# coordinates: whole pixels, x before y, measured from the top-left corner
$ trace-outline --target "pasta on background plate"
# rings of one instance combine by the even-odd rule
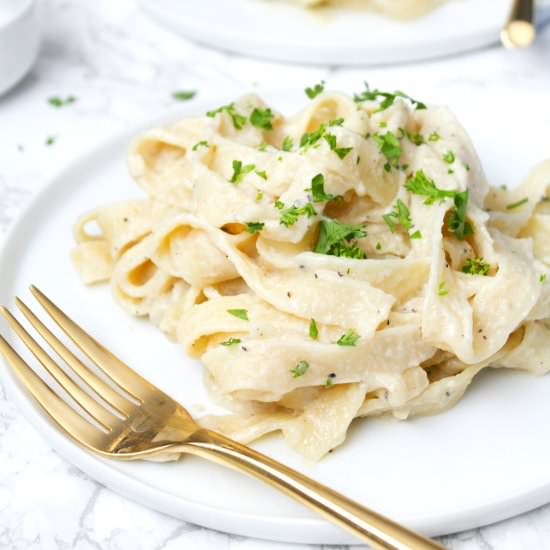
[[[329,6],[335,6],[359,9],[365,9],[381,13],[397,19],[408,19],[418,17],[431,11],[442,4],[443,0],[290,0],[290,2],[306,7],[311,8]]]
[[[72,259],[85,284],[109,282],[116,302],[132,315],[148,318],[204,365],[204,380],[214,399],[233,412],[226,416],[201,418],[202,423],[246,443],[277,430],[295,450],[315,461],[343,442],[353,418],[389,414],[399,419],[440,412],[457,403],[476,374],[485,367],[518,368],[540,375],[550,370],[550,160],[538,165],[520,186],[511,191],[490,188],[468,136],[447,107],[425,105],[401,92],[389,93],[367,88],[353,97],[317,86],[307,89],[308,105],[292,117],[279,114],[253,94],[199,116],[148,131],[134,141],[128,159],[130,173],[147,196],[94,209],[77,220]]]

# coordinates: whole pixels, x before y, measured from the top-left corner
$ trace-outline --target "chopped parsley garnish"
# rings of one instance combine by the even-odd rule
[[[436,142],[440,140],[441,138],[438,132],[435,131],[431,133],[428,138],[428,141],[432,142]]]
[[[389,131],[384,134],[375,134],[373,137],[380,149],[380,151],[386,158],[388,162],[384,165],[384,169],[388,172],[393,168],[397,168],[399,159],[401,155],[401,146],[399,140],[395,134]]]
[[[310,319],[309,330],[309,337],[312,339],[316,340],[318,337],[318,328],[315,319],[311,318],[313,319]]]
[[[232,315],[240,319],[247,321],[249,321],[248,315],[248,311],[245,309],[228,309],[227,312]]]
[[[547,274],[545,273],[540,275],[539,281],[541,284],[545,284],[547,280]]]
[[[446,287],[446,285],[445,281],[443,281],[439,283],[437,292],[438,294],[438,296],[442,297],[448,295],[449,293]]]
[[[259,202],[260,201],[263,199],[264,195],[265,194],[261,191],[258,191],[256,195],[255,200]]]
[[[268,144],[264,142],[265,143],[260,144],[260,146],[258,148],[259,151],[263,152],[267,151]]]
[[[54,144],[57,138],[56,136],[48,136],[46,139],[45,144],[46,146],[50,146]]]
[[[346,148],[337,146],[337,139],[335,135],[331,134],[325,134],[323,137],[329,145],[330,149],[341,159],[343,159],[352,151],[353,147],[348,147]]]
[[[256,175],[265,180],[269,179],[268,178],[267,172],[264,170],[256,170],[255,173]]]
[[[273,128],[272,121],[274,114],[270,108],[263,109],[255,108],[252,112],[250,116],[250,121],[253,126],[267,130],[271,130]]]
[[[324,176],[321,174],[317,174],[311,181],[311,188],[305,189],[305,191],[311,191],[313,202],[320,202],[329,201],[341,198],[341,195],[333,195],[325,192],[324,188],[325,180]]]
[[[292,149],[294,145],[292,138],[290,136],[286,136],[283,141],[281,146],[282,150],[287,152],[292,150]]]
[[[329,376],[325,381],[324,386],[324,388],[328,389],[332,387],[333,385],[333,377]]]
[[[204,147],[208,148],[209,146],[209,145],[208,141],[204,140],[202,140],[198,142],[192,147],[192,151],[197,151],[199,147]]]
[[[462,268],[462,272],[467,274],[474,275],[478,275],[487,276],[490,270],[490,264],[484,262],[483,257],[477,258],[468,258],[465,265]]]
[[[412,143],[417,146],[419,146],[425,143],[425,140],[423,135],[419,133],[413,133],[403,128],[399,128],[398,133],[398,137],[401,139],[405,137]]]
[[[241,343],[241,339],[232,337],[229,338],[229,339],[223,342],[220,344],[227,347]]]
[[[381,91],[377,89],[371,90],[367,82],[364,82],[365,90],[359,94],[354,94],[354,102],[360,102],[370,100],[378,100],[378,98],[383,98],[383,101],[381,102],[379,107],[375,112],[383,111],[392,106],[397,98],[401,98],[410,101],[416,110],[422,110],[427,108],[425,104],[412,98],[401,91],[396,91],[392,93]]]
[[[206,113],[207,116],[213,118],[219,113],[226,112],[231,118],[234,126],[237,130],[241,130],[247,122],[247,117],[241,114],[236,111],[234,103],[230,103],[230,104],[222,106],[217,109],[210,111]]]
[[[418,230],[411,234],[409,232],[413,227],[413,225],[409,209],[401,199],[397,199],[392,211],[387,214],[383,215],[383,219],[388,226],[391,232],[395,232],[397,225],[400,225],[409,235],[411,239],[417,239],[422,238],[422,233]]]
[[[375,247],[377,251],[381,250],[382,246],[380,242],[377,242],[376,247]]]
[[[54,107],[59,108],[73,103],[77,101],[76,97],[72,95],[70,95],[66,97],[68,98],[62,99],[62,98],[58,96],[50,97],[48,100],[48,104]]]
[[[308,218],[316,215],[317,213],[312,204],[308,203],[302,207],[292,206],[288,208],[284,208],[284,203],[281,208],[277,205],[282,203],[276,200],[275,207],[281,210],[280,217],[280,224],[286,226],[284,227],[289,227],[295,224],[298,219],[300,215],[307,215]]]
[[[323,92],[325,87],[325,81],[322,80],[321,82],[316,84],[312,87],[306,87],[304,91],[305,91],[305,93],[309,99],[313,99]]]
[[[345,334],[340,337],[336,343],[341,346],[355,346],[360,337],[353,329],[349,329]]]
[[[190,91],[177,91],[173,92],[172,97],[177,100],[181,101],[185,101],[190,100],[195,97],[195,96],[197,92],[194,90]]]
[[[446,163],[450,164],[454,163],[456,157],[455,156],[454,152],[450,150],[448,150],[442,157],[442,158]]]
[[[514,203],[507,205],[505,209],[510,210],[518,208],[528,203],[528,198],[526,197]]]
[[[233,169],[233,173],[231,179],[229,180],[231,183],[238,184],[241,182],[245,175],[251,172],[255,169],[255,164],[248,164],[243,166],[242,161],[238,160],[233,160],[232,165]]]
[[[419,170],[413,176],[408,179],[405,185],[406,189],[412,193],[419,195],[426,196],[427,198],[424,202],[424,204],[429,205],[433,204],[437,200],[443,200],[446,198],[453,198],[457,195],[458,191],[452,191],[440,189],[436,186],[434,181],[427,177],[423,171]]]
[[[309,133],[304,133],[300,140],[300,147],[307,148],[312,146],[316,144],[320,140],[324,133],[326,128],[324,124],[321,124],[319,128],[313,132]]]
[[[246,231],[251,234],[255,234],[255,233],[260,231],[264,228],[265,224],[266,223],[260,222],[246,222]]]
[[[454,208],[451,212],[448,219],[448,229],[460,240],[464,240],[465,236],[473,235],[473,228],[465,219],[466,212],[469,195],[468,191],[447,190],[439,189],[432,180],[427,177],[422,170],[418,170],[406,183],[406,189],[415,194],[428,197],[423,203],[428,205],[432,204],[437,200],[443,200],[446,198],[453,198],[454,202]]]
[[[320,230],[317,242],[313,250],[317,253],[357,259],[365,259],[367,254],[358,246],[356,240],[365,237],[367,234],[364,224],[354,224],[350,225],[331,219],[322,219],[320,225]]]
[[[276,200],[274,203],[274,207],[280,210],[282,210],[284,207],[284,203],[281,201],[280,200]]]
[[[309,368],[309,363],[303,360],[302,360],[292,369],[290,371],[292,375],[293,378],[298,378],[304,375]]]
[[[466,212],[469,196],[468,190],[458,193],[454,196],[454,208],[451,212],[448,219],[448,228],[450,232],[454,233],[459,240],[464,240],[465,236],[473,235],[474,231],[470,223],[465,220]]]

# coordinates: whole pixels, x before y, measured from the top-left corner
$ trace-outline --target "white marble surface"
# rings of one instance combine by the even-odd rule
[[[419,84],[439,88],[444,98],[445,89],[459,87],[473,96],[480,87],[498,92],[504,88],[550,90],[549,54],[550,50],[550,28],[543,32],[536,46],[527,52],[506,52],[498,48],[450,60],[376,70],[301,67],[261,62],[206,49],[185,41],[156,26],[138,11],[131,0],[85,2],[81,0],[43,0],[40,9],[45,42],[35,70],[21,85],[0,100],[0,235],[46,178],[84,148],[154,112],[163,111],[175,105],[170,92],[180,89],[195,89],[204,97],[222,89],[236,94],[253,89],[260,91],[285,85],[301,88],[325,78],[333,88],[358,89],[365,78],[380,87],[412,89]],[[162,515],[128,501],[101,486],[58,457],[24,419],[0,389],[0,548],[15,549],[192,550],[299,550],[317,547],[285,545],[243,538],[203,529]],[[530,513],[489,527],[441,538],[451,550],[541,550],[550,548],[550,505]],[[77,103],[56,110],[46,103],[49,96],[76,95]],[[56,137],[51,147],[44,143],[49,135]]]

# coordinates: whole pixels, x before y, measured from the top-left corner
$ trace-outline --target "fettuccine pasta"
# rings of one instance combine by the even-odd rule
[[[338,6],[358,9],[365,9],[381,13],[397,19],[409,19],[421,16],[431,11],[441,4],[443,0],[289,0],[292,2],[310,8],[329,6]]]
[[[400,419],[444,411],[458,401],[476,374],[486,367],[516,368],[542,375],[550,369],[550,201],[550,160],[536,167],[520,186],[511,191],[489,187],[469,137],[446,107],[428,106],[400,92],[389,93],[368,89],[352,98],[342,93],[326,92],[321,85],[307,90],[309,104],[295,115],[285,118],[252,94],[200,116],[146,132],[133,142],[128,161],[130,173],[146,196],[94,209],[77,220],[72,260],[86,284],[109,282],[116,302],[132,315],[147,317],[204,366],[204,379],[214,399],[233,412],[225,417],[205,417],[200,421],[246,443],[277,430],[294,449],[315,461],[343,442],[353,418],[388,414]]]

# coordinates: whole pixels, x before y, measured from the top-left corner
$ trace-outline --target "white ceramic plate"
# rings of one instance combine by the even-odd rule
[[[460,403],[445,414],[402,422],[390,419],[374,419],[355,423],[345,444],[318,464],[306,463],[276,437],[263,440],[255,447],[395,519],[431,535],[467,529],[514,515],[550,501],[550,377],[540,378],[509,371],[482,372]],[[108,287],[83,288],[67,257],[72,246],[71,224],[80,213],[105,202],[141,195],[126,173],[125,154],[129,141],[137,131],[181,116],[202,113],[229,100],[223,97],[207,104],[191,104],[176,114],[153,119],[96,147],[50,181],[13,227],[1,256],[0,303],[11,304],[16,293],[32,303],[26,285],[35,283],[124,360],[195,413],[197,403],[212,411],[201,382],[201,367],[148,323],[130,317],[113,304]],[[214,529],[260,538],[309,543],[353,543],[347,534],[319,519],[299,505],[258,482],[192,457],[172,464],[110,462],[91,455],[76,446],[50,426],[2,363],[3,382],[22,411],[60,454],[100,482],[145,505]],[[496,184],[516,184],[529,168],[549,153],[550,112],[545,95],[499,93],[498,97],[479,92],[472,97],[465,93],[446,98],[471,132],[488,171]],[[274,107],[286,113],[304,103],[302,94],[275,93],[266,98]],[[427,95],[416,89],[406,91],[427,101],[441,100],[434,89]]]
[[[419,60],[460,53],[497,43],[501,27],[507,19],[512,0],[449,0],[438,9],[416,20],[401,22],[367,11],[333,7],[320,10],[307,10],[283,0],[203,0],[192,4],[178,0],[138,0],[143,9],[161,23],[198,42],[217,48],[255,57],[260,57],[274,60],[327,65],[382,65],[391,63]],[[539,22],[547,18],[549,0],[540,0]]]

